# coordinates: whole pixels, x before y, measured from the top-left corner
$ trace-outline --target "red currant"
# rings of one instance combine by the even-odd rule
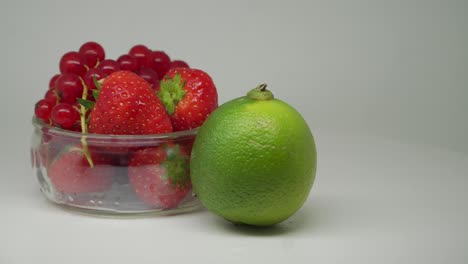
[[[137,74],[144,79],[155,89],[158,87],[159,87],[159,79],[157,73],[153,70],[149,68],[141,68],[141,69],[137,71]]]
[[[65,53],[62,57],[59,64],[61,73],[71,73],[83,77],[86,72],[85,61],[81,55],[78,52],[72,51],[71,52]]]
[[[118,62],[114,60],[108,59],[101,61],[98,67],[104,74],[106,76],[107,76],[116,71],[118,71],[120,70],[120,66]]]
[[[126,54],[121,56],[120,56],[117,61],[118,62],[120,66],[120,70],[123,70],[135,72],[137,69],[138,71],[138,62],[136,58],[132,55]]]
[[[75,103],[77,98],[81,98],[83,91],[83,87],[80,77],[74,74],[69,73],[63,74],[57,79],[56,84],[56,89],[61,102],[66,103]]]
[[[48,101],[44,99],[40,99],[35,105],[35,115],[39,118],[48,123],[52,109],[52,108],[55,103],[53,104]]]
[[[49,84],[49,89],[54,89],[56,86],[56,81],[60,75],[61,74],[56,74],[50,79]]]
[[[97,89],[97,88],[94,82],[94,78],[96,78],[96,80],[99,80],[105,77],[103,71],[97,68],[93,68],[89,70],[88,71],[84,77],[84,81],[86,85],[89,89]]]
[[[81,123],[78,119],[73,125],[67,128],[68,130],[78,132],[82,132]]]
[[[83,57],[86,65],[90,68],[91,68],[95,67],[97,63],[103,61],[105,57],[105,52],[102,46],[99,44],[95,42],[90,41],[85,43],[81,46],[79,50],[79,54]]]
[[[134,56],[137,60],[138,62],[139,68],[144,67],[150,67],[150,60],[151,50],[146,47],[147,46],[141,45],[135,45],[130,49],[129,54]]]
[[[53,107],[51,114],[52,121],[63,128],[68,128],[74,125],[77,120],[79,119],[79,114],[77,110],[73,108],[73,106],[67,103],[60,103]]]
[[[180,60],[175,60],[173,61],[172,61],[170,65],[170,69],[175,68],[190,68],[188,64],[184,61]]]
[[[171,62],[170,58],[165,52],[161,51],[153,51],[150,56],[151,66],[152,69],[155,70],[158,75],[158,76],[161,80],[169,69]]]
[[[49,89],[44,96],[44,100],[45,100],[51,104],[52,104],[52,106],[56,104],[59,100],[56,89]]]

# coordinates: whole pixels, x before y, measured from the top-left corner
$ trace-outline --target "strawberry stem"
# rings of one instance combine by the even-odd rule
[[[84,106],[80,104],[80,120],[82,131],[83,137],[82,135],[81,140],[83,151],[83,153],[89,164],[92,169],[94,165],[94,164],[91,157],[86,139],[86,134],[88,133],[87,129],[86,118],[86,114],[87,110]],[[82,99],[86,100],[88,96],[88,88],[83,79],[80,77],[83,86],[83,90]]]

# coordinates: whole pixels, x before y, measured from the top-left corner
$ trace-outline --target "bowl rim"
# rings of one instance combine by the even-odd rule
[[[98,139],[133,140],[152,140],[171,139],[175,139],[189,136],[193,136],[197,134],[199,127],[188,130],[157,134],[133,135],[126,135],[104,134],[96,134],[92,133],[84,134],[79,132],[71,131],[60,128],[47,124],[42,120],[34,116],[32,118],[33,127],[40,129],[45,133],[58,136],[68,137],[80,139],[84,136],[89,139]]]

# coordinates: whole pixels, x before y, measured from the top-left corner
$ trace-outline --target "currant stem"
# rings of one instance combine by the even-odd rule
[[[93,168],[94,164],[91,157],[86,139],[86,136],[88,132],[87,130],[86,119],[86,115],[87,109],[82,105],[80,105],[80,120],[82,131],[83,137],[82,135],[81,140],[83,151],[83,153],[87,160],[91,168]],[[82,99],[86,100],[88,96],[88,88],[83,79],[80,77],[83,86],[83,90]]]

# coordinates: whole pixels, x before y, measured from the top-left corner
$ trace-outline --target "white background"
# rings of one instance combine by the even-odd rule
[[[0,181],[0,263],[29,263],[36,261],[51,263],[119,262],[228,262],[311,263],[315,260],[348,263],[464,263],[468,261],[467,245],[468,127],[468,1],[417,0],[401,1],[213,1],[0,1],[1,104],[2,121],[0,161],[3,169]],[[236,228],[205,211],[180,216],[139,219],[101,219],[63,211],[46,202],[39,192],[29,164],[29,146],[33,105],[46,91],[50,77],[58,71],[58,61],[63,53],[75,49],[88,40],[98,41],[105,47],[108,57],[115,58],[139,42],[151,48],[164,50],[172,57],[186,60],[192,66],[209,72],[218,87],[220,103],[242,95],[261,82],[267,82],[277,98],[283,99],[298,109],[308,122],[316,138],[319,156],[317,179],[307,203],[293,218],[275,228],[263,230]]]

